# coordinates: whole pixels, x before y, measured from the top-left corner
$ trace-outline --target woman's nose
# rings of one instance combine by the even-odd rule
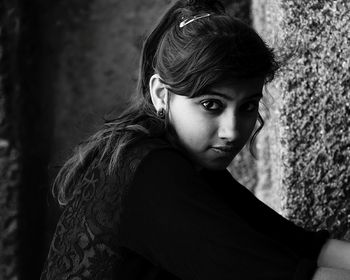
[[[218,129],[218,136],[219,138],[224,139],[228,141],[232,141],[236,139],[237,138],[239,133],[238,134],[237,125],[237,121],[236,117],[232,114],[227,114],[225,117],[224,115],[222,119],[221,117],[220,123]]]

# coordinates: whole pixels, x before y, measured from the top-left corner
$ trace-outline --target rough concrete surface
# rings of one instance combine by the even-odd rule
[[[281,99],[278,109],[279,119],[277,125],[279,133],[276,138],[277,146],[273,152],[280,160],[269,162],[270,173],[275,164],[281,164],[280,178],[271,185],[282,183],[279,189],[283,194],[282,207],[285,215],[298,224],[310,229],[328,229],[334,237],[350,239],[350,186],[349,182],[350,172],[350,74],[349,70],[350,62],[350,3],[344,0],[330,1],[268,1],[254,0],[254,14],[258,20],[255,24],[260,28],[262,36],[273,45],[286,60],[277,79],[273,84]],[[266,12],[270,10],[277,11],[281,18],[277,20],[273,19],[276,15]],[[277,30],[278,40],[272,36],[277,32],[268,34],[265,30]]]
[[[281,187],[282,179],[282,169],[280,139],[280,108],[282,103],[281,94],[278,83],[279,80],[277,76],[273,82],[267,85],[263,93],[264,97],[262,101],[262,105],[260,110],[266,124],[257,139],[257,153],[258,157],[257,164],[257,184],[254,192],[256,196],[278,212],[282,212],[283,198],[284,191]],[[252,9],[253,26],[256,30],[263,38],[269,47],[273,47],[277,57],[279,52],[278,47],[282,36],[280,26],[281,21],[283,18],[282,12],[278,5],[278,1],[261,0],[263,1],[252,1],[251,9]]]

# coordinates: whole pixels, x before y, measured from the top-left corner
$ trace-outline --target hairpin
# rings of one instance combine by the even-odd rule
[[[194,17],[190,19],[186,19],[181,22],[179,26],[181,28],[194,21],[202,18],[208,17],[212,14],[206,13],[208,14],[194,16]]]

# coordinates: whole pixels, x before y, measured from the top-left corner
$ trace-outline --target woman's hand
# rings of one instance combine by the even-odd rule
[[[325,267],[319,267],[316,271],[312,279],[313,280],[349,280],[350,278],[350,272],[349,270],[337,269]]]
[[[337,269],[348,270],[349,276],[345,279],[350,279],[350,242],[343,241],[334,239],[329,239],[322,248],[318,257],[318,266],[320,267]]]

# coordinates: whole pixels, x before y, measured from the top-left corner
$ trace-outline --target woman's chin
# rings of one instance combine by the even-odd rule
[[[233,159],[233,157],[229,157],[231,158],[223,158],[217,159],[217,158],[209,160],[203,160],[197,163],[203,168],[211,170],[221,170],[225,169],[229,166]]]
[[[198,153],[188,153],[188,154],[193,161],[196,167],[199,169],[220,170],[226,169],[229,166],[236,154],[236,152],[230,153],[218,153],[218,152],[211,149],[204,152]]]

